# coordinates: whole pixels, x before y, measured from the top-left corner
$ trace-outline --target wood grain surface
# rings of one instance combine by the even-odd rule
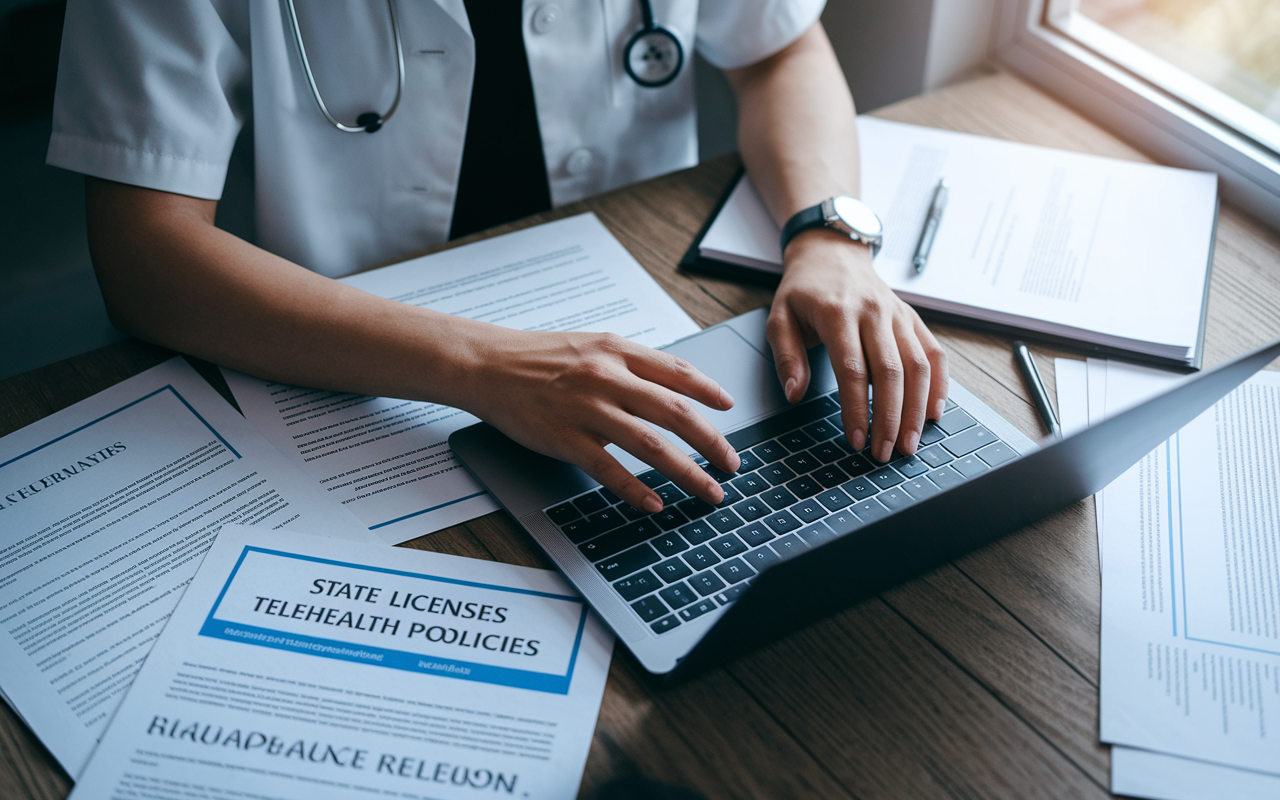
[[[655,690],[626,650],[617,647],[582,785],[584,796],[613,778],[639,774],[696,789],[710,798],[1088,798],[1108,796],[1109,750],[1098,743],[1098,659],[1100,586],[1092,500],[1087,500],[886,594],[847,610],[675,689]],[[446,247],[592,210],[659,283],[703,326],[769,303],[770,291],[678,271],[675,267],[738,163],[730,156],[495,229]],[[1126,159],[1147,160],[1142,154],[1018,78],[1000,73],[880,110],[878,117]],[[1280,235],[1230,206],[1221,208],[1206,339],[1206,367],[1280,337]],[[9,433],[164,360],[170,351],[128,340],[0,382],[0,434]],[[953,377],[1035,439],[1043,432],[1014,367],[1008,339],[955,327],[934,326],[948,353]],[[0,796],[13,799],[66,797],[72,782],[6,706],[0,713]],[[405,544],[417,548],[549,569],[549,560],[501,511]],[[1033,348],[1051,392],[1054,357],[1079,357],[1067,351]]]

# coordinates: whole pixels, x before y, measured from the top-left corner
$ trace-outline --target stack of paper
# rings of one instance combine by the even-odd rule
[[[858,119],[862,172],[861,196],[884,220],[884,246],[874,263],[877,272],[905,301],[924,309],[1175,364],[1198,365],[1217,208],[1216,175],[1068,152],[864,117]],[[725,262],[765,274],[782,272],[778,228],[746,176],[736,185],[697,246],[697,258],[685,257],[684,265],[733,275],[714,262]],[[925,271],[918,275],[911,263],[936,184],[945,177],[951,194]]]
[[[1187,426],[1097,496],[1100,561],[1102,567],[1101,740],[1112,744],[1112,791],[1163,800],[1209,800],[1213,798],[1280,798],[1280,738],[1275,735],[1273,718],[1280,709],[1280,372],[1261,372]],[[1171,386],[1180,376],[1106,360],[1072,361],[1059,359],[1056,368],[1059,405],[1065,432],[1111,415]]]

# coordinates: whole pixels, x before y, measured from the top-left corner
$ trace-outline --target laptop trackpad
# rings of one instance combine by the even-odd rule
[[[774,364],[728,326],[719,326],[681,341],[662,349],[686,359],[703,373],[720,384],[735,400],[735,406],[727,411],[716,411],[696,402],[697,410],[720,430],[727,430],[788,406],[778,381]],[[648,466],[621,450],[614,444],[606,448],[630,471],[637,473]],[[657,430],[688,454],[694,449],[672,434],[655,426]]]

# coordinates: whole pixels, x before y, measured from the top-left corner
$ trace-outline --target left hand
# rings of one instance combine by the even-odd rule
[[[878,462],[890,461],[895,445],[901,454],[915,453],[926,418],[937,420],[942,414],[948,389],[946,354],[911,306],[901,301],[873,271],[869,248],[829,229],[815,229],[796,236],[786,250],[784,276],[776,292],[767,326],[768,340],[773,350],[779,379],[790,402],[795,403],[806,393],[810,378],[806,349],[820,343],[826,345],[839,389],[846,437],[858,451],[866,445],[869,418],[868,387],[874,385],[875,411],[870,437],[870,453]]]

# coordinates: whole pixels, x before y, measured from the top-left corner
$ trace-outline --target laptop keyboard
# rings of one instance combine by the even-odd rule
[[[865,449],[856,453],[843,434],[837,393],[831,392],[725,436],[743,461],[738,472],[730,476],[696,456],[697,463],[721,484],[726,496],[718,507],[686,494],[654,469],[637,476],[663,499],[665,509],[653,514],[632,508],[602,486],[544,511],[655,634],[662,634],[736,600],[761,570],[833,538],[848,533],[1016,457],[1016,452],[949,399],[942,420],[926,423],[917,453],[878,465]]]

